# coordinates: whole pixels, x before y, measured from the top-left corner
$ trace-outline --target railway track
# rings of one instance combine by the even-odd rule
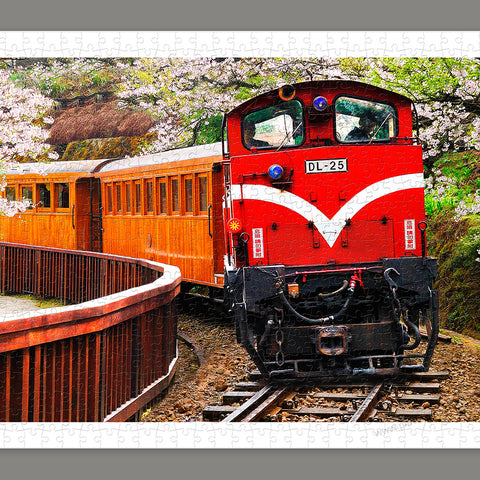
[[[260,378],[258,372],[253,372],[250,381],[237,383],[233,390],[225,392],[222,399],[223,404],[208,406],[203,411],[203,421],[240,422],[269,421],[300,421],[308,416],[310,420],[323,419],[330,421],[356,422],[375,421],[401,421],[430,420],[432,416],[431,406],[440,402],[440,381],[448,378],[449,372],[428,372],[411,374],[407,377],[399,377],[394,379],[368,380],[357,383],[325,383],[312,386],[287,386],[268,384]]]

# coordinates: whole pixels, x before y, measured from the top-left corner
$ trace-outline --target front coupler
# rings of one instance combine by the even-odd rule
[[[308,378],[368,374],[388,375],[411,371],[426,371],[429,367],[438,335],[438,294],[433,288],[433,281],[436,274],[436,260],[429,258],[405,257],[374,263],[299,267],[275,266],[254,266],[227,270],[225,276],[225,301],[235,320],[238,341],[243,344],[260,371],[266,377]],[[428,342],[420,344],[420,327],[425,327]]]

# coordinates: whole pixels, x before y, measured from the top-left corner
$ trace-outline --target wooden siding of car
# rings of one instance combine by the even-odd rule
[[[88,249],[78,244],[78,239],[89,234],[82,230],[88,226],[84,222],[78,220],[78,215],[82,210],[82,204],[88,199],[83,191],[79,192],[76,187],[77,174],[70,176],[43,176],[39,175],[31,176],[20,175],[16,176],[8,175],[7,180],[9,186],[17,186],[17,199],[19,199],[19,190],[22,185],[33,187],[33,202],[35,206],[31,209],[12,217],[0,216],[0,241],[58,248],[71,249]],[[39,199],[36,193],[36,186],[43,183],[67,183],[69,187],[69,208],[61,209],[56,207],[52,190],[51,208],[43,208],[38,205]]]
[[[223,255],[222,242],[217,241],[214,253],[214,232],[223,223],[214,217],[212,209],[205,211],[199,211],[199,194],[197,181],[192,182],[194,190],[193,213],[186,212],[186,200],[184,192],[185,179],[197,180],[199,176],[206,176],[208,188],[208,204],[212,204],[214,194],[216,203],[221,202],[220,187],[212,188],[212,164],[221,161],[221,157],[206,157],[151,166],[97,174],[102,182],[102,196],[104,200],[103,233],[104,252],[152,260],[176,266],[181,270],[183,280],[203,284],[221,286],[222,282],[215,281],[215,267],[219,270],[219,261],[215,262],[214,258],[220,257],[223,263]],[[125,184],[130,183],[132,195],[135,196],[135,185],[141,182],[142,200],[141,213],[135,213],[133,198],[131,212],[127,212],[125,206]],[[172,210],[171,186],[170,179],[178,179],[180,190],[180,204],[178,212]],[[167,213],[163,215],[160,210],[160,184],[165,178],[168,186]],[[146,203],[146,183],[153,179],[154,211],[148,213]],[[122,184],[122,211],[118,212],[115,206],[115,188],[116,184]],[[111,211],[105,201],[109,185],[112,190],[114,199]],[[216,207],[215,212],[221,213],[221,209]]]

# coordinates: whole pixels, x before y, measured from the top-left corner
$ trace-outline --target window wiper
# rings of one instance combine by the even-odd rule
[[[390,113],[388,114],[387,114],[382,122],[378,128],[374,131],[370,140],[368,143],[370,144],[375,138],[378,133],[385,123],[389,118],[393,118],[394,116],[394,115]]]
[[[300,122],[297,126],[291,133],[289,132],[287,132],[284,138],[277,149],[276,152],[278,152],[290,138],[294,138],[293,137],[299,128],[301,125],[302,127],[302,122]]]

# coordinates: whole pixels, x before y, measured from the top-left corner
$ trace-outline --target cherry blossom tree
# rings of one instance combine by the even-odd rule
[[[424,156],[427,167],[433,172],[431,190],[438,186],[439,197],[447,190],[433,170],[433,164],[444,152],[471,148],[480,149],[480,63],[478,59],[453,58],[251,58],[176,58],[98,59],[85,58],[81,59],[47,59],[19,62],[15,71],[28,91],[27,97],[35,104],[38,93],[58,99],[105,90],[113,91],[119,99],[119,108],[136,108],[149,112],[154,119],[158,140],[148,147],[149,152],[218,141],[221,137],[222,114],[249,98],[286,83],[334,78],[359,80],[385,87],[410,97],[415,102],[419,120],[419,136],[424,145]],[[27,116],[30,120],[44,114],[48,100],[44,96]],[[18,143],[14,133],[10,141],[3,140],[2,147],[16,149],[33,144],[25,139]],[[39,128],[35,134],[36,144],[41,145],[47,132]],[[16,89],[2,72],[1,83],[3,88]],[[465,204],[460,205],[458,214],[477,202],[465,198]],[[5,106],[2,110],[10,112],[11,107]]]
[[[457,58],[381,58],[379,59],[365,59],[361,61],[361,69],[356,63],[345,60],[342,64],[345,71],[352,74],[360,69],[362,78],[369,82],[391,89],[407,96],[414,101],[418,112],[420,130],[419,135],[424,145],[424,156],[427,166],[431,167],[436,159],[447,151],[455,151],[467,149],[480,149],[480,59]]]
[[[417,105],[420,123],[420,138],[425,144],[425,159],[428,165],[446,150],[469,148],[480,148],[480,64],[477,59],[449,58],[200,58],[68,59],[42,59],[37,62],[27,61],[18,68],[26,85],[36,87],[45,95],[56,98],[72,96],[107,89],[114,91],[122,100],[122,107],[146,109],[157,120],[154,130],[158,132],[159,141],[151,147],[156,150],[219,140],[220,115],[237,105],[241,101],[285,83],[332,78],[349,78],[379,85],[409,96]]]
[[[210,58],[176,59],[137,59],[130,69],[125,72],[117,94],[126,104],[134,104],[146,109],[153,115],[157,122],[154,129],[158,134],[158,141],[149,148],[153,150],[164,150],[169,148],[218,141],[221,135],[221,116],[241,102],[256,95],[287,83],[295,83],[300,81],[327,78],[347,78],[340,68],[337,59],[244,58]]]
[[[41,126],[42,121],[47,124],[54,120],[46,115],[52,106],[53,102],[33,89],[17,87],[10,79],[10,72],[6,70],[0,70],[0,122],[1,126],[0,133],[0,192],[4,191],[6,186],[5,175],[8,170],[15,169],[21,169],[21,165],[15,161],[19,157],[36,160],[41,156],[51,159],[55,159],[59,157],[46,142],[49,132]],[[16,201],[10,201],[5,198],[0,198],[0,214],[11,216],[20,211],[24,211],[28,207],[28,202]]]

